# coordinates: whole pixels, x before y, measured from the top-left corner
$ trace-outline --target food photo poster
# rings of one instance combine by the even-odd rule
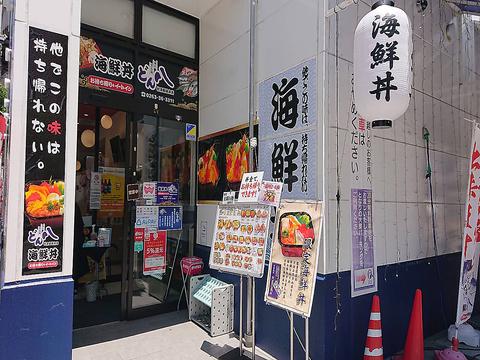
[[[304,317],[310,316],[315,288],[315,283],[319,253],[323,212],[323,202],[282,201],[277,211],[274,235],[271,249],[265,296],[265,301],[269,304],[276,306]]]
[[[232,128],[199,138],[199,154],[197,167],[198,183],[198,197],[199,203],[217,203],[222,200],[223,192],[228,191],[238,191],[241,183],[242,177],[245,172],[255,171],[255,169],[249,169],[249,161],[250,151],[248,137],[249,139],[249,132],[248,123],[240,126]],[[254,152],[254,164],[256,164],[258,147]],[[257,136],[258,132],[258,125],[254,125],[254,135]]]

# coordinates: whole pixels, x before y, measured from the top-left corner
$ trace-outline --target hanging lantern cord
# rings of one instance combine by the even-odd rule
[[[339,108],[340,104],[339,95],[339,55],[338,51],[339,47],[339,30],[338,25],[339,19],[338,12],[335,11],[335,59],[336,75],[335,79],[336,97],[336,172],[337,184],[336,201],[336,270],[335,293],[335,297],[336,311],[334,319],[334,331],[337,331],[338,327],[338,322],[341,311],[340,277],[340,228],[341,224],[340,203],[341,196],[340,185],[341,184],[340,177],[339,146]],[[337,342],[335,342],[334,353],[336,358]]]
[[[430,203],[432,218],[432,230],[434,246],[436,268],[438,285],[440,296],[441,307],[442,311],[442,315],[445,328],[447,325],[447,320],[444,303],[443,290],[441,283],[440,268],[438,260],[438,250],[436,234],[435,214],[433,197],[432,176],[432,171],[430,159],[430,149],[429,145],[430,139],[430,134],[427,128],[423,127],[422,129],[423,133],[423,138],[426,144],[426,152],[427,162],[426,173],[425,177],[429,183],[430,199]]]

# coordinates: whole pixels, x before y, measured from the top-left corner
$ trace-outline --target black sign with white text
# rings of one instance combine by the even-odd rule
[[[138,59],[136,77],[136,89],[137,95],[142,101],[146,105],[153,108],[154,103],[160,106],[186,110],[198,112],[198,71],[189,67],[169,62],[157,57],[145,54],[141,54]]]
[[[92,94],[116,103],[121,103],[124,107],[147,114],[153,113],[157,106],[163,117],[172,118],[179,114],[184,120],[196,120],[198,113],[198,67],[178,62],[154,51],[143,52],[135,51],[127,45],[123,46],[99,36],[83,31],[80,39],[79,70],[79,77],[80,95],[85,94],[84,90],[88,90],[88,96]]]
[[[24,204],[25,210],[23,244],[22,275],[29,275],[62,271],[64,192],[65,162],[65,141],[67,94],[67,76],[68,36],[30,27],[29,35],[27,115]]]

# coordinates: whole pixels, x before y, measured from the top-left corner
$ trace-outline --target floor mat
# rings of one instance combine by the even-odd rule
[[[88,302],[84,299],[74,301],[73,324],[74,329],[86,327],[117,321],[121,320],[121,298],[120,294],[103,296],[103,298],[99,298],[94,302]]]

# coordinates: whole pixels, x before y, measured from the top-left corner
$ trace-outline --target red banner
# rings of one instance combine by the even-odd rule
[[[463,238],[462,259],[461,265],[456,325],[464,324],[471,316],[474,305],[478,279],[477,279],[479,263],[480,247],[480,162],[480,130],[476,126],[474,129],[470,155],[469,168],[469,183],[466,204],[465,217],[466,215]]]

